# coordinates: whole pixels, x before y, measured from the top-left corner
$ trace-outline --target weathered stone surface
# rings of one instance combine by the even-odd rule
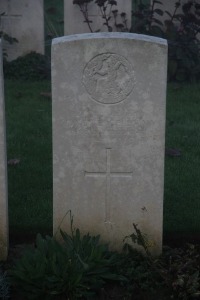
[[[90,32],[88,25],[84,23],[84,19],[82,14],[78,5],[74,5],[72,0],[64,0],[64,31],[65,35],[75,34],[82,33],[86,33]],[[100,8],[93,2],[88,4],[88,10],[89,20],[92,20],[91,27],[94,33],[99,30],[103,32],[107,32],[108,31],[107,27],[102,24],[106,22],[101,16]],[[117,0],[118,5],[112,7],[112,10],[118,10],[119,14],[117,18],[117,22],[120,23],[123,21],[120,16],[121,13],[126,13],[127,25],[129,29],[131,26],[131,18],[132,4],[132,0]],[[112,12],[111,15],[112,21],[109,23],[113,26],[113,31],[118,31],[114,25],[114,20]]]
[[[6,13],[0,17],[0,30],[2,30],[6,33],[18,40],[18,43],[10,44],[5,41],[3,46],[7,51],[8,56],[8,60],[12,60],[17,58],[18,56],[22,56],[33,51],[43,54],[44,52],[44,19],[43,0],[0,0],[0,13]]]
[[[4,106],[4,96],[3,73],[2,52],[2,48],[1,41],[0,39],[0,261],[2,260],[6,260],[7,256],[8,248],[8,212],[7,189],[7,170],[6,149],[5,125]]]
[[[109,242],[112,249],[121,249],[123,237],[133,232],[132,222],[137,223],[142,232],[147,233],[152,245],[152,252],[156,254],[160,253],[162,244],[163,196],[165,119],[167,52],[167,45],[165,40],[146,36],[126,33],[98,33],[69,36],[53,40],[52,53],[53,132],[53,174],[54,196],[54,233],[56,233],[60,225],[64,230],[69,231],[69,216],[65,216],[70,209],[74,217],[75,226],[85,233],[100,234],[103,240]]]

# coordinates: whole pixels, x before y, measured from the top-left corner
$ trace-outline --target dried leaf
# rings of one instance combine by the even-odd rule
[[[19,164],[20,163],[20,159],[16,158],[8,160],[8,165],[10,165],[14,166]]]
[[[165,154],[168,156],[173,157],[180,157],[181,155],[181,151],[179,149],[168,148],[165,150]]]
[[[40,96],[48,97],[46,98],[51,98],[52,96],[50,92],[42,92],[41,91]]]

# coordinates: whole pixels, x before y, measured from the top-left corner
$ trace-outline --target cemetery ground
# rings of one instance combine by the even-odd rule
[[[38,232],[44,234],[52,232],[52,139],[50,84],[50,81],[33,82],[7,81],[5,82],[8,154],[8,170],[10,226],[10,232],[13,237],[22,235],[33,236]],[[200,118],[199,95],[200,87],[197,85],[186,85],[170,84],[168,88],[166,132],[165,190],[164,213],[164,234],[172,236],[174,232],[180,235],[194,236],[198,236],[199,220],[199,179],[200,171],[197,167],[200,162],[199,151],[199,136]]]
[[[200,108],[199,103],[200,85],[168,84],[166,138],[164,214],[164,245],[174,246],[165,250],[163,256],[160,260],[154,260],[151,256],[146,258],[139,254],[132,251],[128,254],[116,257],[104,250],[99,257],[99,273],[105,268],[107,273],[107,278],[105,286],[97,280],[98,274],[93,273],[92,278],[96,278],[96,288],[101,287],[92,299],[156,299],[171,299],[171,295],[176,299],[192,299],[194,295],[199,298],[199,246],[194,246],[199,240],[199,177],[200,173],[198,166],[200,162],[199,151]],[[43,236],[52,234],[52,169],[51,112],[50,81],[31,82],[27,81],[15,81],[5,80],[5,87],[7,134],[9,210],[10,236],[11,249],[9,258],[4,267],[9,268],[14,264],[12,259],[18,257],[24,247],[16,244],[33,244],[37,233]],[[73,291],[83,295],[83,299],[87,299],[89,291],[88,280],[92,286],[91,274],[85,270],[82,274],[85,281],[79,283],[78,273],[82,268],[73,271],[75,277],[73,285],[71,281],[71,295],[69,299],[81,298]],[[31,291],[35,285],[35,290],[39,291],[41,287],[38,282],[33,284],[23,279],[20,287],[21,291]],[[127,282],[122,279],[108,280],[118,273],[126,278]],[[85,291],[81,287],[81,283],[85,283]],[[83,255],[84,259],[82,267],[88,258]],[[13,295],[11,299],[22,299]],[[55,299],[67,299],[60,296]],[[31,255],[35,255],[32,247]],[[41,276],[46,275],[41,270]],[[31,275],[30,268],[27,274]],[[40,282],[42,277],[37,277]],[[105,258],[108,259],[105,265]]]

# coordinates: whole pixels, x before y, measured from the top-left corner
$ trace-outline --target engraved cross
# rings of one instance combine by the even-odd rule
[[[105,177],[106,179],[106,192],[105,203],[106,211],[105,222],[110,222],[111,216],[110,210],[111,210],[110,204],[111,188],[111,178],[114,177],[122,177],[131,178],[133,174],[133,172],[112,172],[111,169],[111,148],[106,148],[106,171],[104,172],[91,172],[85,171],[85,173],[84,173],[86,177]]]

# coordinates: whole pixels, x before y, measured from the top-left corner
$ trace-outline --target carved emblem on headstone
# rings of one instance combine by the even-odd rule
[[[92,58],[87,64],[84,70],[83,75],[83,82],[86,89],[90,96],[96,101],[105,104],[115,104],[120,102],[126,99],[133,89],[134,85],[134,73],[133,68],[131,64],[127,59],[120,55],[111,53],[103,53]]]

